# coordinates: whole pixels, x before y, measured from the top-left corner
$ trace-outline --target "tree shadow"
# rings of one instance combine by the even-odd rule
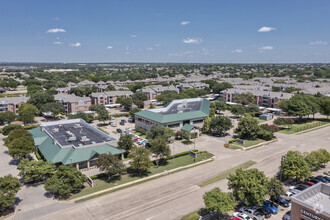
[[[15,197],[15,204],[16,206],[23,201],[23,200],[17,197]]]
[[[16,165],[17,167],[18,163],[19,165],[20,159],[12,159],[9,163],[9,165]]]
[[[44,197],[49,198],[55,197],[54,196],[53,192],[47,191],[44,193]]]

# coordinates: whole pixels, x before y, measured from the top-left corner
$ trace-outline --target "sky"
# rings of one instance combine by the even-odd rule
[[[207,63],[297,63],[330,62],[330,0],[168,0],[36,0],[0,0],[0,62],[148,62]]]

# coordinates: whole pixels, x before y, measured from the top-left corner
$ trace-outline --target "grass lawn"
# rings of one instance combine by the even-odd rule
[[[234,145],[240,146],[242,147],[246,147],[244,148],[249,147],[266,141],[261,139],[257,139],[255,140],[244,140],[244,145],[240,144],[236,142]]]
[[[135,176],[127,174],[121,176],[121,179],[111,180],[113,181],[107,181],[104,179],[95,179],[94,182],[94,186],[93,188],[88,185],[78,193],[71,196],[70,199],[72,199],[87,195],[92,193],[116,186],[136,180],[141,179],[146,176]],[[172,169],[192,164],[194,163],[192,156],[186,155],[184,156],[167,160],[167,164],[162,165],[157,168],[156,166],[152,166],[149,170],[148,176],[163,172],[163,171],[168,170],[172,170]],[[209,153],[204,153],[199,155],[196,159],[196,162],[203,161],[201,160],[207,159],[213,156],[213,154]]]
[[[310,121],[303,123],[297,123],[293,124],[291,128],[289,129],[283,129],[278,132],[286,134],[291,134],[306,130],[316,127],[324,125],[329,123],[328,121],[310,120]]]
[[[146,135],[134,130],[130,131],[130,132],[139,136],[145,139],[146,139]]]
[[[255,117],[253,118],[257,119],[259,124],[267,121],[268,120],[262,120],[258,118],[260,117]]]
[[[236,150],[237,149],[241,149],[241,147],[235,146],[231,146],[230,149]]]
[[[215,177],[208,180],[198,185],[201,187],[203,187],[213,183],[217,182],[226,178],[229,177],[229,174],[233,174],[236,170],[240,168],[245,169],[246,169],[252,166],[257,163],[254,161],[248,161],[244,163],[230,169],[216,176]]]
[[[194,211],[194,212],[188,214],[182,217],[181,220],[198,220],[200,218],[200,214],[199,216],[198,211]]]

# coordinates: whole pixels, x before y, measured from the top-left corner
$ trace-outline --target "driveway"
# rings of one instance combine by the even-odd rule
[[[0,175],[1,177],[4,176],[11,174],[14,176],[18,177],[18,175],[19,171],[16,168],[19,161],[20,160],[13,160],[11,156],[8,153],[8,148],[4,145],[4,141],[2,140],[6,137],[4,135],[0,134]]]

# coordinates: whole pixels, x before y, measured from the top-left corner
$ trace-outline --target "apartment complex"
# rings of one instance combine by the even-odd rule
[[[102,104],[104,105],[115,104],[118,97],[130,97],[134,94],[130,91],[105,91],[107,92],[93,93],[90,96],[92,104]]]
[[[62,104],[65,108],[67,113],[81,112],[88,111],[91,104],[91,99],[88,97],[80,97],[73,94],[56,94],[55,96],[54,94],[55,101],[56,101]]]
[[[10,97],[0,98],[0,112],[11,111],[16,113],[19,108],[21,104],[26,103],[28,100],[28,98],[24,96],[21,96],[17,97]]]
[[[227,89],[223,91],[220,92],[220,97],[226,101],[227,102],[235,102],[234,98],[235,96],[236,95],[249,92],[253,94],[255,98],[255,104],[259,105],[260,106],[274,108],[279,108],[279,101],[284,99],[288,99],[292,97],[294,95],[290,93],[275,92],[259,90],[253,90],[237,89],[231,88],[233,89]]]
[[[150,130],[152,125],[155,125],[164,127],[168,127],[176,131],[182,129],[186,124],[190,124],[198,128],[202,128],[205,118],[209,116],[210,101],[202,98],[193,98],[189,99],[174,100],[164,108],[151,109],[140,111],[135,114],[135,128],[138,130]]]
[[[157,97],[156,96],[160,95],[165,91],[176,91],[174,92],[179,93],[179,89],[172,85],[168,86],[154,85],[152,86],[148,86],[141,89],[138,89],[137,92],[141,92],[146,94],[149,100],[153,100]]]

